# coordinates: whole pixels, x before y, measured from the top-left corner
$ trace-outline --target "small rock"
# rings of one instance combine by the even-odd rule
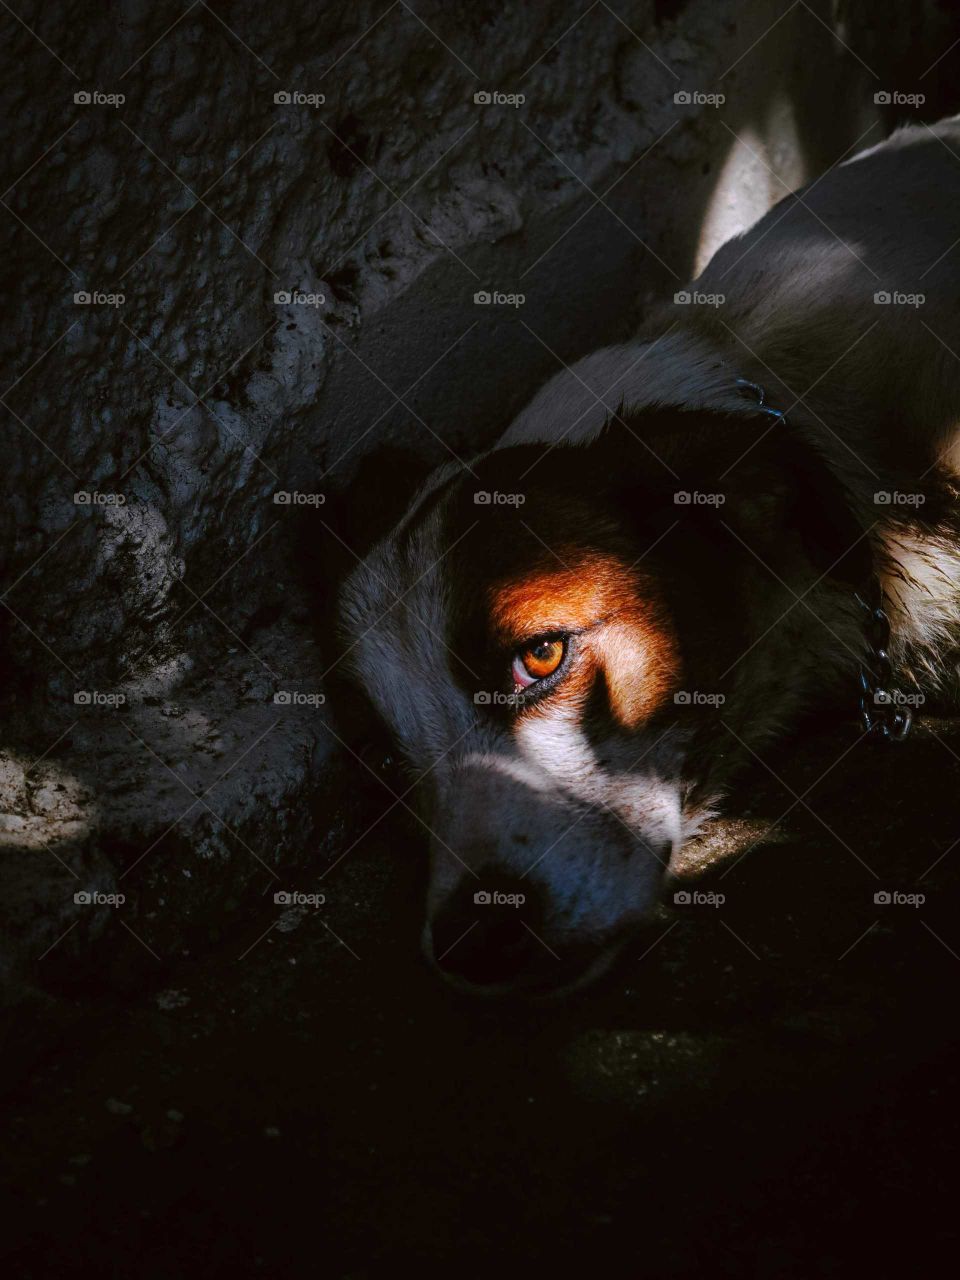
[[[274,927],[280,932],[286,933],[291,932],[299,926],[308,913],[305,908],[292,908],[282,913]]]
[[[171,989],[160,992],[156,998],[158,1007],[164,1010],[171,1010],[185,1006],[189,1003],[190,998],[186,993]]]

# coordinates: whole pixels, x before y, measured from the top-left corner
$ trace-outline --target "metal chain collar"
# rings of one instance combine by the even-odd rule
[[[855,600],[868,617],[865,630],[870,646],[870,665],[861,664],[859,671],[860,696],[859,701],[860,716],[863,732],[886,742],[903,742],[909,734],[913,721],[913,709],[904,701],[900,690],[891,688],[892,667],[889,656],[890,623],[882,605],[882,591],[876,579],[873,584],[874,604],[868,603],[859,593],[855,593]]]

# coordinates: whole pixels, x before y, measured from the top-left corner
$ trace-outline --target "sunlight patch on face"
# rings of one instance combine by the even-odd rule
[[[491,592],[491,623],[494,634],[513,644],[524,635],[580,632],[567,672],[545,702],[530,709],[529,720],[578,719],[593,688],[603,682],[612,727],[634,732],[664,701],[679,671],[675,640],[654,600],[651,587],[641,581],[633,568],[614,556],[583,552],[569,556],[575,567],[545,573],[541,572],[498,586]]]
[[[634,731],[652,712],[662,698],[668,677],[667,664],[655,654],[648,635],[633,623],[616,623],[605,629],[599,643],[612,715],[619,726]]]
[[[537,755],[519,759],[515,757],[489,752],[467,752],[458,761],[459,768],[465,771],[480,769],[499,775],[509,781],[541,793],[554,789],[554,782],[548,770],[537,764]],[[542,750],[539,759],[543,758]]]
[[[558,553],[560,565],[496,586],[491,593],[491,619],[495,633],[508,642],[520,641],[529,636],[554,631],[575,631],[592,625],[611,609],[633,603],[637,589],[635,577],[617,557],[562,547]]]
[[[588,806],[617,819],[632,832],[640,843],[655,848],[662,845],[674,847],[680,842],[682,822],[679,781],[662,777],[648,768],[634,772],[632,766],[642,752],[635,740],[631,740],[628,751],[610,750],[611,758],[603,763],[575,717],[565,710],[553,713],[548,719],[531,720],[518,724],[515,739],[527,768],[541,775],[560,793],[579,804]]]

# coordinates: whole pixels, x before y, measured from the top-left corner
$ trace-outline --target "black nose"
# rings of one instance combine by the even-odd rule
[[[440,911],[431,926],[433,958],[440,970],[458,982],[492,991],[511,988],[541,979],[548,980],[550,965],[556,965],[556,958],[542,939],[542,906],[539,894],[531,882],[482,874],[459,888]]]

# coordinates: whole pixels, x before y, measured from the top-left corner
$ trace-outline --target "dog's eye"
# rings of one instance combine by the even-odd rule
[[[538,641],[518,651],[513,660],[512,672],[515,683],[521,687],[526,687],[553,674],[559,667],[564,657],[565,643],[561,638]]]

